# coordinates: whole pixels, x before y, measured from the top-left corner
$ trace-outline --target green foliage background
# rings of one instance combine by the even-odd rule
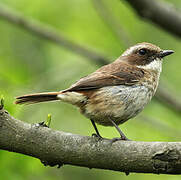
[[[4,95],[6,109],[15,117],[30,123],[36,123],[44,120],[49,112],[52,114],[52,121],[51,128],[64,131],[85,135],[90,135],[94,132],[91,123],[78,112],[76,108],[68,104],[56,102],[39,104],[31,106],[17,106],[13,104],[14,97],[20,95],[33,92],[52,91],[60,90],[68,87],[79,78],[92,72],[99,67],[87,59],[71,52],[32,34],[5,21],[0,18],[0,94]],[[58,32],[62,32],[66,36],[80,44],[110,57],[110,62],[120,55],[126,49],[126,44],[118,39],[116,35],[111,30],[102,20],[96,12],[91,0],[28,0],[0,0],[0,2],[20,12],[26,17],[35,19],[41,22],[56,28]],[[167,179],[176,180],[180,178],[179,176],[140,174],[131,174],[127,177],[124,173],[117,172],[82,168],[80,167],[65,166],[60,169],[48,167],[44,167],[39,160],[19,154],[2,151],[0,151],[0,179],[26,180],[37,179],[42,180],[87,179],[127,179]],[[180,81],[181,71],[180,72],[181,62],[180,39],[171,35],[154,25],[139,19],[132,9],[128,5],[125,1],[115,0],[104,0],[122,27],[128,34],[131,40],[135,43],[144,41],[153,43],[164,49],[173,49],[176,53],[165,59],[161,80],[164,80],[173,92],[180,97],[181,85]],[[140,141],[180,141],[181,137],[180,127],[181,123],[179,114],[174,112],[161,104],[154,99],[145,109],[142,114],[154,120],[146,122],[141,116],[129,121],[122,126],[123,131],[130,139]],[[98,126],[102,135],[109,138],[117,136],[117,131],[113,128]],[[181,0],[166,0],[181,9]]]

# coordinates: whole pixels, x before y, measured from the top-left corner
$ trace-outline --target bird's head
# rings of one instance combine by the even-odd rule
[[[128,63],[144,69],[151,70],[159,71],[161,72],[162,63],[162,59],[166,56],[167,56],[173,53],[175,51],[169,50],[163,50],[161,49],[157,46],[150,43],[143,42],[135,45],[129,48],[122,54],[121,59],[122,59]]]

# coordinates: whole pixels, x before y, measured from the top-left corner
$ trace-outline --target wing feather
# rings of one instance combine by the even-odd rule
[[[124,62],[118,62],[120,61],[109,64],[102,67],[93,73],[87,76],[82,78],[65,91],[78,91],[85,90],[96,89],[107,86],[125,85],[129,86],[133,85],[137,83],[143,78],[144,74],[144,73],[143,69],[130,65]]]

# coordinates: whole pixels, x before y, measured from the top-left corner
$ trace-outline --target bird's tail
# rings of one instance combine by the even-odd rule
[[[17,97],[16,98],[15,104],[32,104],[42,102],[50,101],[61,100],[58,97],[58,95],[62,93],[63,92],[49,92],[45,93],[41,93],[29,94]]]

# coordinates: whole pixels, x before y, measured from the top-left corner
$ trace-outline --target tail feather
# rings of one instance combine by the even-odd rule
[[[31,104],[43,102],[48,101],[53,101],[58,100],[60,99],[56,96],[62,92],[49,92],[45,93],[38,93],[25,95],[17,97],[16,98],[15,104]]]

